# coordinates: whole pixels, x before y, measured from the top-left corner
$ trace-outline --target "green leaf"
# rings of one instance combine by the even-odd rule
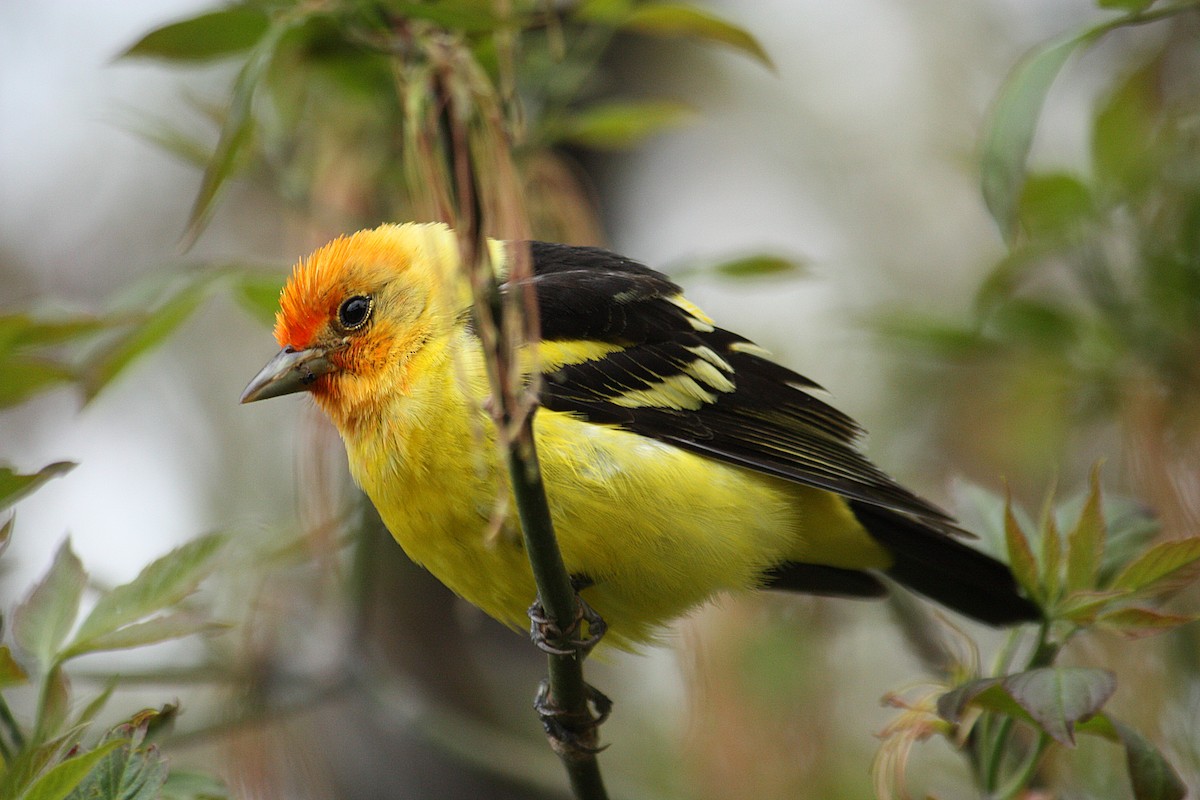
[[[1062,744],[1074,744],[1073,728],[1076,722],[1088,718],[1099,711],[1116,690],[1116,677],[1105,669],[1069,668],[1041,668],[1008,676],[1002,680],[1002,685],[1016,703],[1026,710],[1044,732]]]
[[[756,38],[745,30],[707,11],[683,4],[662,2],[638,5],[624,17],[621,27],[651,36],[704,40],[727,45],[755,59],[768,68],[775,69],[771,59]]]
[[[1155,128],[1160,124],[1161,82],[1160,63],[1156,61],[1136,71],[1120,84],[1104,102],[1096,115],[1092,128],[1091,147],[1093,168],[1101,188],[1127,199],[1138,194],[1155,180],[1156,162],[1161,156],[1161,143]]]
[[[1121,592],[1099,591],[1076,591],[1069,594],[1054,607],[1054,618],[1067,620],[1082,626],[1091,625],[1102,610],[1117,600],[1125,597],[1127,593]]]
[[[1059,600],[1061,587],[1062,550],[1061,537],[1054,516],[1052,491],[1046,499],[1041,522],[1041,571],[1047,605],[1053,605]]]
[[[1135,592],[1157,593],[1173,591],[1193,581],[1200,570],[1200,535],[1181,539],[1170,540],[1158,543],[1124,568],[1114,580],[1110,588]]]
[[[90,771],[111,752],[122,744],[122,740],[114,740],[99,746],[93,750],[63,761],[48,771],[20,796],[19,800],[65,800],[84,780]]]
[[[880,317],[875,327],[887,341],[903,340],[910,345],[925,351],[936,358],[952,361],[979,355],[993,345],[976,330],[968,325],[952,321],[936,319],[930,316],[900,312]]]
[[[11,537],[15,524],[15,513],[2,525],[0,525],[0,557],[6,551],[11,541]],[[1,623],[3,618],[0,618]]]
[[[1135,800],[1183,800],[1187,794],[1187,788],[1179,776],[1155,746],[1134,729],[1123,723],[1111,720],[1126,751],[1126,758]]]
[[[944,694],[938,699],[937,706],[939,715],[946,720],[956,723],[960,721],[965,710],[971,706],[1017,718],[1033,723],[1032,717],[1004,689],[1001,684],[1002,678],[984,678],[968,682]]]
[[[70,686],[68,678],[59,664],[55,663],[45,677],[43,682],[34,741],[42,741],[62,731],[66,723],[70,708]],[[69,730],[65,732],[69,737],[73,732]]]
[[[1115,631],[1128,638],[1139,638],[1164,632],[1173,628],[1196,621],[1200,616],[1195,614],[1174,614],[1142,607],[1130,607],[1116,610],[1099,615],[1096,620],[1096,624]]]
[[[268,326],[273,326],[279,306],[279,298],[286,277],[278,274],[265,274],[258,272],[248,272],[238,277],[235,288],[235,296],[240,305],[255,318]]]
[[[173,769],[170,773],[161,791],[161,800],[227,800],[230,796],[227,787],[214,777],[199,773]]]
[[[35,474],[19,474],[10,468],[0,466],[0,510],[7,508],[37,489],[50,479],[64,475],[77,465],[73,462],[55,462],[44,467]]]
[[[1068,745],[1073,744],[1074,725],[1095,715],[1116,689],[1115,677],[1109,671],[1087,668],[1040,668],[1000,678],[981,679],[964,684],[939,698],[938,713],[950,722],[958,722],[967,706],[973,706],[1023,720],[1035,725],[1057,741]]]
[[[1101,565],[1104,556],[1106,525],[1099,479],[1099,465],[1091,471],[1089,492],[1079,518],[1067,537],[1067,564],[1066,589],[1068,593],[1096,590]]]
[[[764,254],[749,256],[726,261],[713,266],[713,271],[722,276],[734,278],[745,278],[767,276],[781,276],[803,272],[805,268],[801,262],[781,256]]]
[[[1097,4],[1100,8],[1122,10],[1132,14],[1146,10],[1158,0],[1097,0]]]
[[[91,336],[112,326],[116,321],[90,316],[74,317],[61,320],[47,320],[33,317],[23,313],[0,315],[0,353],[24,349],[50,346]]]
[[[502,25],[511,23],[497,16],[488,4],[476,2],[452,2],[446,0],[437,3],[421,2],[390,2],[387,7],[390,12],[407,19],[422,19],[446,29],[468,34],[490,33]]]
[[[28,676],[24,670],[15,660],[10,649],[7,645],[0,645],[0,690],[15,686],[24,684],[28,682]]]
[[[82,624],[69,648],[70,652],[85,652],[97,638],[112,634],[120,628],[143,619],[175,604],[191,593],[216,565],[215,557],[226,540],[221,534],[211,534],[194,540],[159,558],[144,568],[138,576],[128,583],[114,588],[102,596]]]
[[[221,189],[240,166],[251,140],[254,127],[253,110],[254,95],[274,56],[280,42],[288,31],[304,20],[298,14],[274,22],[255,46],[234,82],[228,111],[214,152],[205,169],[197,195],[190,213],[183,239],[186,246],[195,241],[207,223]]]
[[[139,647],[201,633],[211,633],[224,629],[228,626],[206,619],[202,619],[192,614],[181,612],[157,617],[141,622],[129,624],[107,633],[101,634],[71,645],[61,656],[64,660],[88,653],[128,649]]]
[[[112,749],[91,771],[72,794],[69,800],[90,800],[94,798],[118,798],[122,800],[157,800],[160,790],[167,778],[167,765],[156,747],[136,747],[129,739],[116,739],[118,747]]]
[[[257,8],[242,5],[204,14],[164,26],[152,31],[122,53],[120,57],[146,57],[178,61],[194,61],[215,59],[235,54],[249,49],[262,39],[269,27],[268,16]]]
[[[1011,243],[1016,232],[1017,209],[1025,179],[1025,167],[1044,100],[1052,84],[1067,61],[1076,49],[1097,37],[1099,31],[1092,29],[1054,40],[1036,49],[1023,59],[1005,80],[987,121],[981,156],[981,188],[987,206],[1002,234]]]
[[[74,624],[87,578],[81,563],[72,550],[68,539],[59,548],[49,571],[14,612],[13,627],[14,640],[20,648],[31,655],[44,667],[49,665]]]
[[[139,357],[159,346],[185,322],[189,319],[208,294],[212,281],[213,275],[206,275],[192,281],[110,344],[101,352],[90,358],[83,371],[83,383],[87,399],[91,400]]]
[[[1027,537],[1017,520],[1012,507],[1010,497],[1005,506],[1005,539],[1010,566],[1017,581],[1029,597],[1039,604],[1045,599],[1038,576],[1037,563]]]
[[[683,104],[663,101],[631,101],[597,106],[569,116],[556,126],[552,126],[551,136],[583,146],[598,149],[621,149],[630,147],[651,136],[681,125],[693,115],[693,111]]]
[[[1032,237],[1060,237],[1077,231],[1094,212],[1095,205],[1089,188],[1075,176],[1061,173],[1027,175],[1019,194],[1018,215],[1022,228]]]
[[[39,358],[22,358],[10,356],[6,358],[0,357],[0,372],[6,377],[0,384],[0,408],[12,407],[22,403],[42,392],[71,381],[76,377],[74,371],[66,365],[52,360]]]

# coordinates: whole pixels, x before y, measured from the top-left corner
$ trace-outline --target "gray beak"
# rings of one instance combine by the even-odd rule
[[[242,394],[240,402],[246,403],[308,390],[318,377],[333,372],[336,368],[328,359],[326,350],[316,347],[298,351],[288,345],[275,355],[250,382]]]

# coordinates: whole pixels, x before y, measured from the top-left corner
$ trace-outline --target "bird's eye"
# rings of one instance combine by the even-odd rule
[[[369,318],[373,307],[373,301],[370,296],[358,295],[344,300],[338,310],[338,320],[341,326],[347,331],[357,330],[365,325]]]

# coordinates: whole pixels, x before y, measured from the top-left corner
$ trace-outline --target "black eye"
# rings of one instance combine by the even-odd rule
[[[372,297],[360,295],[348,298],[340,306],[338,310],[338,321],[346,331],[354,331],[365,325],[368,320],[373,307]]]

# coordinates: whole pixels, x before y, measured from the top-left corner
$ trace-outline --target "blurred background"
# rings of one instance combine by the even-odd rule
[[[154,29],[211,8],[205,1],[0,3],[0,311],[60,320],[147,313],[188,292],[187,312],[107,377],[70,378],[0,411],[0,461],[28,473],[60,459],[80,465],[20,503],[0,592],[5,609],[23,597],[67,535],[98,588],[129,581],[151,559],[205,531],[227,531],[235,542],[205,598],[233,628],[217,637],[85,661],[74,684],[84,693],[115,670],[130,676],[112,702],[115,714],[181,697],[184,713],[163,746],[178,763],[219,774],[237,798],[563,797],[565,783],[528,704],[545,663],[524,638],[497,627],[408,563],[356,497],[336,435],[304,398],[239,407],[238,393],[276,349],[264,319],[285,268],[333,235],[418,213],[402,197],[395,112],[379,105],[380,65],[342,56],[329,31],[312,30],[267,73],[274,96],[194,243],[185,233],[244,58],[118,57]],[[592,45],[570,76],[550,63],[530,72],[545,97],[589,101],[652,99],[662,122],[625,141],[564,114],[539,130],[553,106],[531,108],[525,184],[537,237],[603,245],[675,275],[702,309],[827,388],[834,402],[868,427],[871,458],[904,482],[960,514],[965,483],[1003,491],[1035,509],[1055,482],[1064,496],[1080,490],[1094,461],[1105,459],[1104,485],[1158,514],[1168,537],[1194,532],[1199,509],[1196,396],[1200,311],[1200,177],[1195,13],[1111,34],[1070,64],[1050,90],[1031,153],[1032,179],[1018,211],[1025,235],[1011,248],[980,194],[980,147],[989,111],[1005,78],[1031,47],[1107,18],[1087,0],[943,2],[931,0],[765,1],[703,5],[756,37],[770,64],[742,45],[623,33]],[[601,762],[616,797],[868,797],[875,735],[894,714],[879,698],[924,676],[884,604],[758,596],[723,600],[680,622],[664,647],[589,664],[589,679],[617,700]],[[1116,699],[1160,743],[1195,790],[1200,768],[1195,636],[1092,642],[1081,658],[1161,675],[1151,695]],[[1109,745],[1089,743],[1053,769],[1073,774],[1080,796],[1129,796]],[[965,796],[967,771],[948,747],[932,743],[912,761],[913,795]],[[109,353],[102,338],[70,345],[65,360],[84,365]],[[718,268],[750,256],[778,259],[773,270]],[[1002,638],[971,627],[987,658]]]

